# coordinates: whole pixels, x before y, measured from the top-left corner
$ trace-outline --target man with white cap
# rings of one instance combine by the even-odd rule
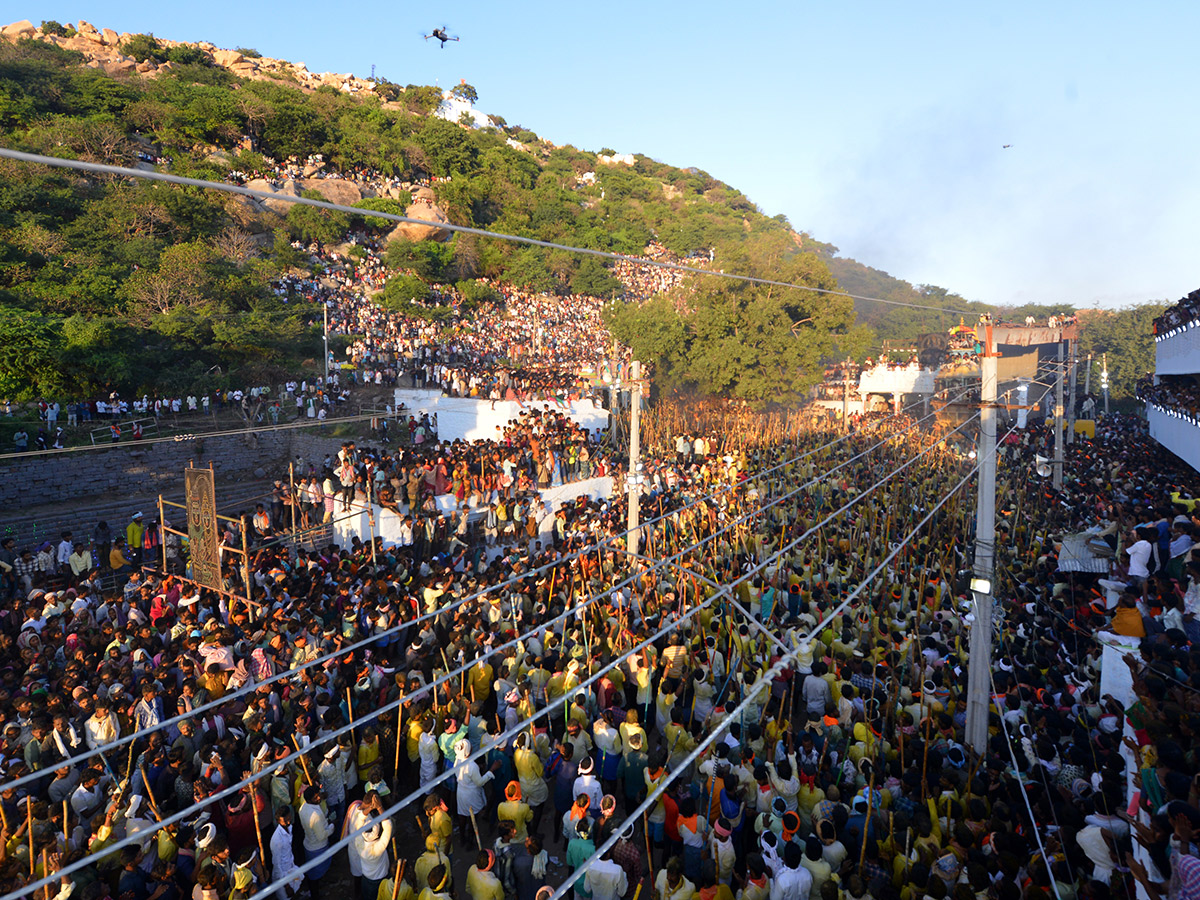
[[[318,769],[318,773],[331,822],[341,822],[345,807],[345,774],[342,764],[340,747],[335,740],[327,743],[324,757]]]
[[[593,817],[599,816],[600,803],[604,793],[600,780],[594,774],[594,760],[590,757],[586,757],[579,765],[573,788],[573,796],[577,798],[581,795],[587,795],[590,801],[590,808],[593,812]]]
[[[488,772],[482,774],[476,762],[470,759],[471,751],[470,741],[464,737],[455,744],[456,763],[454,769],[458,786],[457,793],[457,809],[460,831],[466,844],[466,836],[473,830],[470,817],[483,811],[487,802],[484,786],[495,778],[495,773],[501,766],[500,760],[494,763]]]

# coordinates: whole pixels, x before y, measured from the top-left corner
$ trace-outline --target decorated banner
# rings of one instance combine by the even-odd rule
[[[185,472],[185,482],[188,532],[192,577],[198,584],[217,589],[222,587],[219,548],[218,520],[216,514],[214,477],[211,469],[187,468]]]

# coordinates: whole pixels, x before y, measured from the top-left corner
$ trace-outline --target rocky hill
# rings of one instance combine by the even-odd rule
[[[49,32],[27,20],[21,20],[0,28],[0,35],[11,41],[27,39],[39,41],[82,54],[85,67],[101,70],[112,76],[136,74],[152,77],[176,68],[178,64],[169,60],[137,59],[124,53],[122,49],[130,46],[139,35],[116,32],[108,28],[99,28],[81,19],[75,26],[62,26]],[[190,42],[156,38],[157,45],[164,51],[186,48],[203,53],[213,66],[226,70],[240,78],[275,81],[289,81],[304,89],[313,90],[325,86],[349,93],[372,92],[377,83],[350,74],[309,72],[303,62],[295,63],[254,54],[248,55],[237,49],[219,48],[207,41]]]

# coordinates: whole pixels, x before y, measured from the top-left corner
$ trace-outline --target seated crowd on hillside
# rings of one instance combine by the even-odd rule
[[[1154,320],[1154,333],[1157,340],[1161,340],[1166,334],[1174,329],[1189,325],[1200,318],[1200,289],[1191,292],[1163,312],[1163,314]]]
[[[194,586],[137,532],[122,588],[98,565],[55,567],[23,579],[1,567],[0,641],[15,662],[1,674],[0,892],[15,892],[46,875],[57,898],[242,900],[269,886],[282,898],[343,895],[349,900],[543,900],[576,869],[587,867],[573,888],[583,900],[924,900],[1109,900],[1143,885],[1154,900],[1196,900],[1199,882],[1200,786],[1195,737],[1200,714],[1200,562],[1166,563],[1200,520],[1196,474],[1176,469],[1133,418],[1106,417],[1096,439],[1070,446],[1063,493],[1031,473],[1053,440],[1049,430],[1023,432],[1006,445],[998,540],[998,633],[986,753],[964,744],[970,523],[960,513],[939,518],[928,533],[904,537],[967,465],[901,417],[870,416],[848,440],[819,430],[722,458],[684,434],[671,454],[649,462],[664,477],[646,485],[644,551],[681,562],[650,572],[623,554],[624,500],[576,500],[552,512],[552,529],[463,532],[424,519],[409,544],[300,549],[231,527],[224,542],[252,547],[250,603],[234,556],[225,558],[224,595]],[[1094,525],[1126,587],[1109,611],[1098,574],[1058,571],[1058,537]],[[1123,704],[1099,689],[1105,632],[1142,650],[1132,661],[1135,701]],[[328,466],[367,480],[389,453],[347,447]],[[515,425],[514,443],[572,432],[553,414]],[[931,449],[911,477],[863,490],[920,449]],[[254,515],[250,528],[282,529],[290,511],[272,504]],[[860,480],[820,479],[831,465],[858,459]],[[849,593],[876,571],[879,582],[856,600]],[[455,476],[434,463],[433,491]],[[1131,769],[1141,784],[1131,803],[1125,787]],[[727,598],[705,587],[709,580],[735,588]],[[852,518],[834,512],[856,497]]]

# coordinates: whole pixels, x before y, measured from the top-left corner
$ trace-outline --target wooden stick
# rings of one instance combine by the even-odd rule
[[[875,761],[872,759],[872,769],[868,787],[868,804],[866,816],[864,820],[862,839],[858,866],[859,864],[860,871],[865,861],[866,848],[871,821],[873,802],[873,791],[875,780]]]
[[[265,870],[266,861],[266,857],[259,818],[259,812],[257,806],[258,791],[256,785],[251,785],[251,791],[250,800],[251,804],[256,836],[259,850],[259,859],[261,864]]]
[[[41,854],[43,873],[43,878],[48,878],[50,874],[48,866],[47,849],[43,847]],[[44,886],[45,900],[50,900],[50,885],[49,883]]]
[[[398,770],[400,755],[400,749],[403,739],[402,720],[404,696],[402,692],[400,697],[400,701],[397,708],[397,728],[396,743],[394,763],[394,779],[398,779]]]
[[[31,878],[35,874],[36,856],[34,849],[34,842],[32,808],[32,796],[27,796],[27,820],[29,855],[29,865]]]
[[[301,749],[298,740],[293,733],[292,741],[295,746],[296,750],[301,762],[305,778],[310,787],[314,784],[307,762],[305,755]]]
[[[143,780],[143,784],[151,810],[154,814],[156,819],[161,820],[155,797],[149,783],[145,772],[144,765],[139,765],[139,772]]]
[[[357,748],[357,742],[355,737],[354,722],[354,715],[352,701],[351,687],[347,685],[346,690],[347,708],[348,712],[349,724],[351,727],[351,732],[352,744]]]
[[[477,842],[477,849],[482,850],[482,843],[479,830],[477,824],[475,813],[472,811],[469,812],[470,818]]]
[[[399,891],[399,887],[403,877],[406,860],[402,859],[398,859],[396,873],[394,880],[392,894],[392,900],[396,900]]]
[[[63,823],[64,849],[69,841],[68,816],[68,802],[66,798],[62,801],[63,813]]]
[[[647,867],[651,886],[654,882],[652,854],[650,839],[650,834],[648,824],[648,811],[643,811],[643,818],[644,834],[647,853]]]

